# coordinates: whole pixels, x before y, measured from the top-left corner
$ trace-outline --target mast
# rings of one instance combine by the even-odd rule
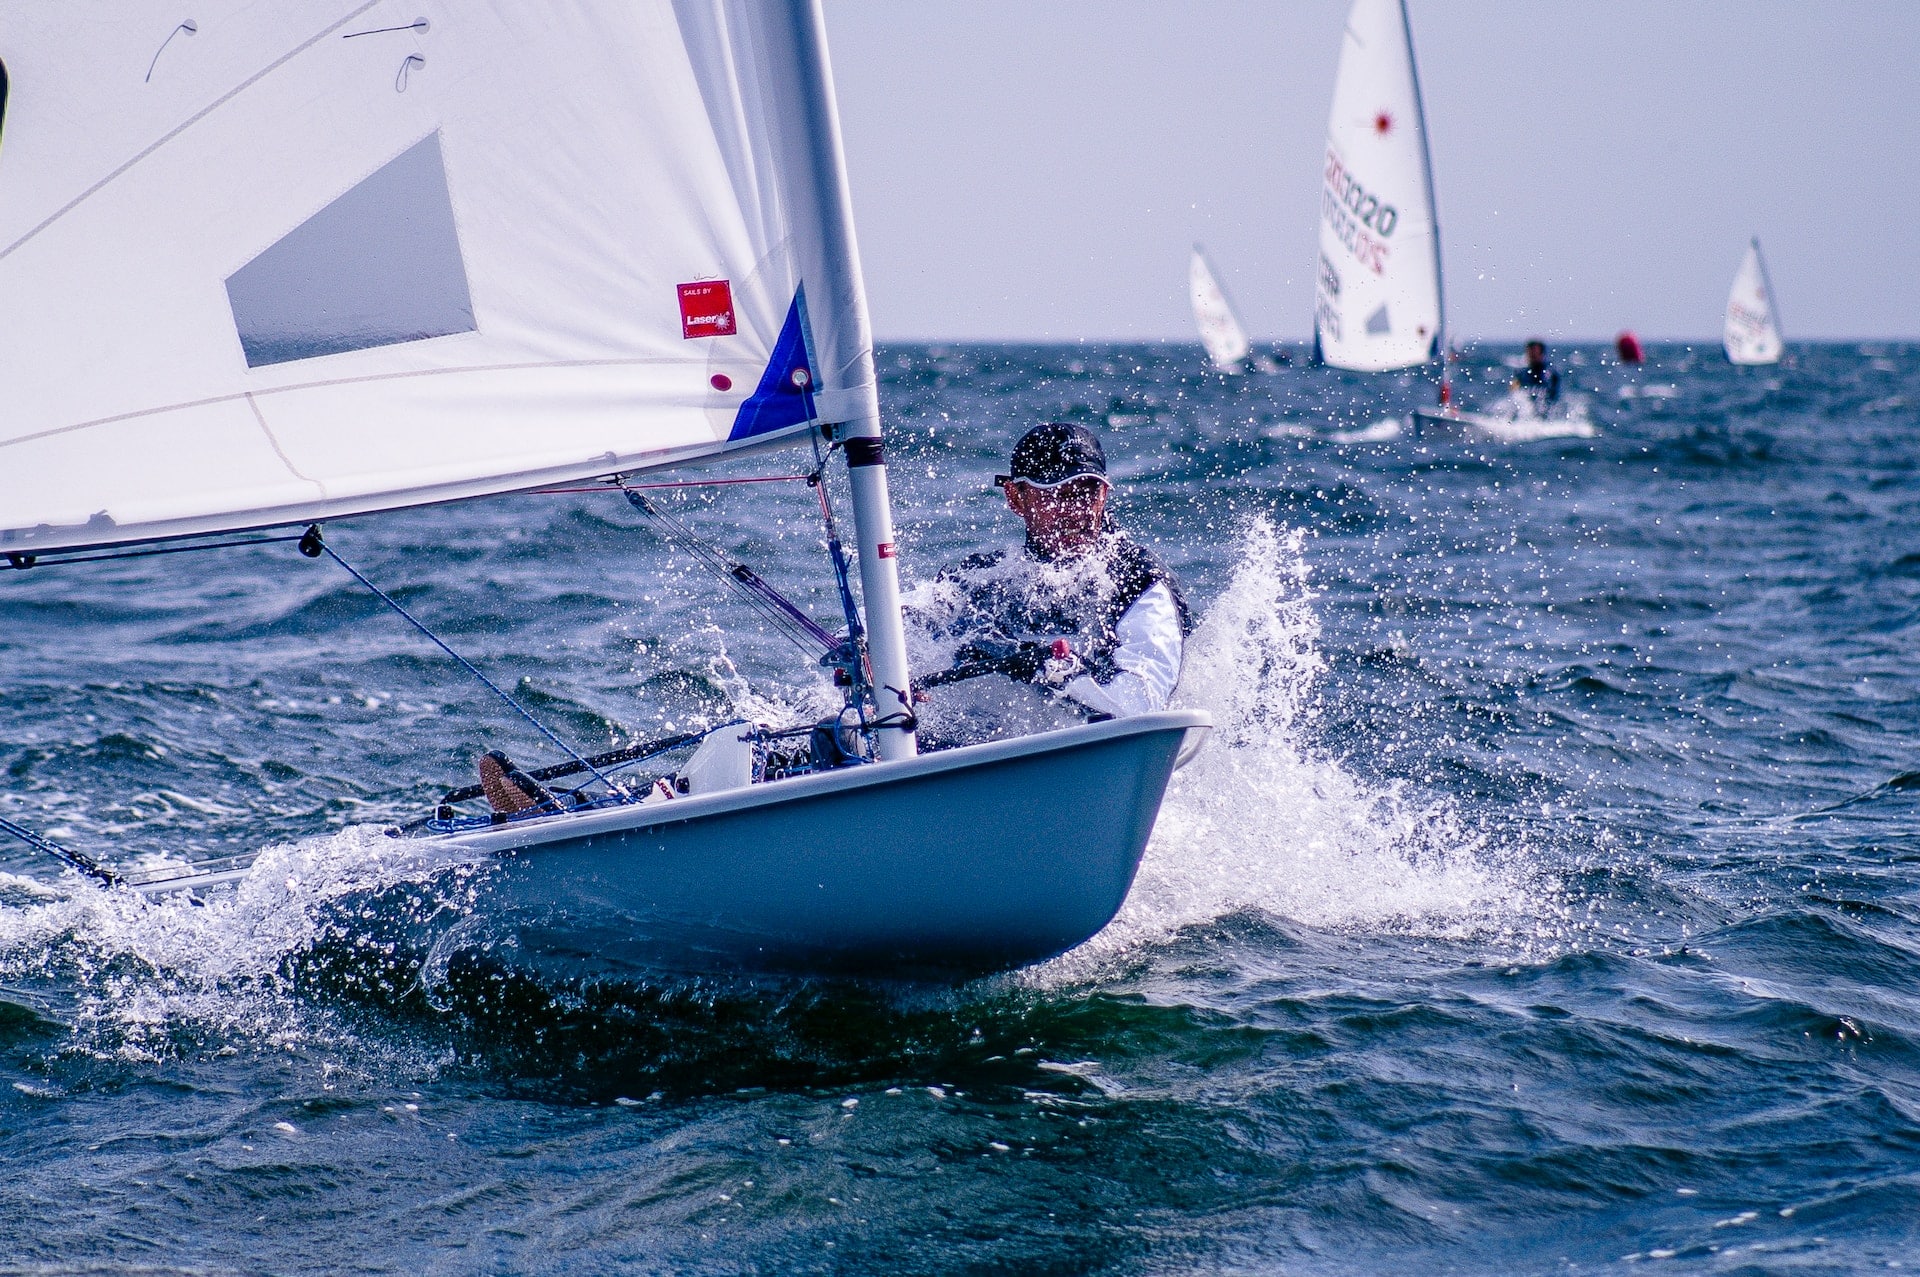
[[[1447,362],[1447,327],[1437,197],[1432,166],[1430,140],[1422,91],[1420,85],[1409,14],[1405,0],[1400,0],[1401,17],[1409,56],[1408,63],[1416,114],[1419,123],[1422,165],[1431,227],[1437,316],[1434,350],[1440,361],[1440,404],[1445,407],[1451,400],[1451,388]]]
[[[820,333],[815,353],[819,389],[814,399],[816,413],[845,445],[872,680],[878,718],[885,725],[875,740],[883,762],[917,755],[892,519],[869,318],[852,223],[851,206],[823,22],[817,2],[793,5],[796,62],[802,69],[797,100],[803,136],[793,140],[805,146],[813,171],[812,188],[824,205],[820,215],[826,311],[837,318]]]

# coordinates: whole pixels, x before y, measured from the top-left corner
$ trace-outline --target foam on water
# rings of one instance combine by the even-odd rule
[[[1336,442],[1346,443],[1388,442],[1400,439],[1405,433],[1407,424],[1406,419],[1388,416],[1363,427],[1333,432],[1330,437]]]
[[[1208,612],[1190,641],[1176,704],[1209,711],[1216,725],[1204,748],[1174,778],[1138,876],[1120,916],[1092,942],[1046,967],[1042,980],[1087,978],[1130,949],[1164,939],[1184,928],[1250,910],[1313,926],[1491,938],[1529,946],[1552,937],[1542,920],[1562,913],[1553,888],[1520,850],[1504,846],[1469,825],[1451,801],[1420,796],[1402,784],[1369,784],[1314,744],[1318,682],[1325,669],[1301,531],[1280,531],[1263,518],[1245,527],[1230,585]]]
[[[33,985],[52,979],[66,990],[78,1049],[133,1061],[168,1055],[177,1031],[292,1045],[317,1027],[296,999],[290,962],[327,941],[393,945],[354,929],[376,914],[350,907],[349,901],[409,883],[420,889],[409,920],[419,925],[465,908],[464,875],[422,863],[416,849],[382,835],[377,826],[365,826],[266,849],[232,889],[215,891],[196,901],[184,895],[148,897],[129,890],[106,890],[71,875],[54,884],[0,874],[0,980]]]

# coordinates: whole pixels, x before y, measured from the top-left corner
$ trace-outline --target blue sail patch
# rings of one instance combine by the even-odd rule
[[[807,351],[804,288],[797,291],[767,366],[754,392],[738,409],[728,440],[736,441],[777,431],[806,422],[811,416],[809,394],[813,379]],[[793,373],[797,370],[806,370],[808,386],[795,385]]]

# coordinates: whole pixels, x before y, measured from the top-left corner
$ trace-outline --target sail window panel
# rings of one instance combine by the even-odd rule
[[[8,92],[8,78],[4,62],[0,60],[0,143],[4,143],[5,131],[5,117]]]
[[[235,323],[249,367],[259,367],[476,331],[476,325],[437,131],[383,166],[250,261],[225,281]]]

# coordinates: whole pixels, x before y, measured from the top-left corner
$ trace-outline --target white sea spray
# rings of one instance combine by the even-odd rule
[[[1452,800],[1422,794],[1406,783],[1363,780],[1317,741],[1318,685],[1326,670],[1302,533],[1255,518],[1243,529],[1231,581],[1190,639],[1175,704],[1208,711],[1215,725],[1203,749],[1173,779],[1137,878],[1118,918],[1094,940],[1035,974],[1041,984],[1095,978],[1119,959],[1188,927],[1249,911],[1317,928],[1496,938],[1530,944],[1540,916],[1557,912],[1553,889],[1521,850],[1500,844],[1465,820]]]
[[[196,1043],[233,1037],[290,1048],[308,1039],[319,1025],[293,987],[288,961],[331,939],[363,944],[383,942],[349,934],[361,919],[352,902],[389,888],[434,880],[419,915],[462,908],[465,876],[457,869],[423,864],[418,851],[368,825],[266,849],[237,883],[192,897],[182,894],[147,896],[128,889],[106,889],[72,875],[51,883],[0,875],[0,980],[32,986],[53,980],[63,992],[60,1016],[76,1029],[69,1048],[130,1060],[163,1058],[182,1040]]]

